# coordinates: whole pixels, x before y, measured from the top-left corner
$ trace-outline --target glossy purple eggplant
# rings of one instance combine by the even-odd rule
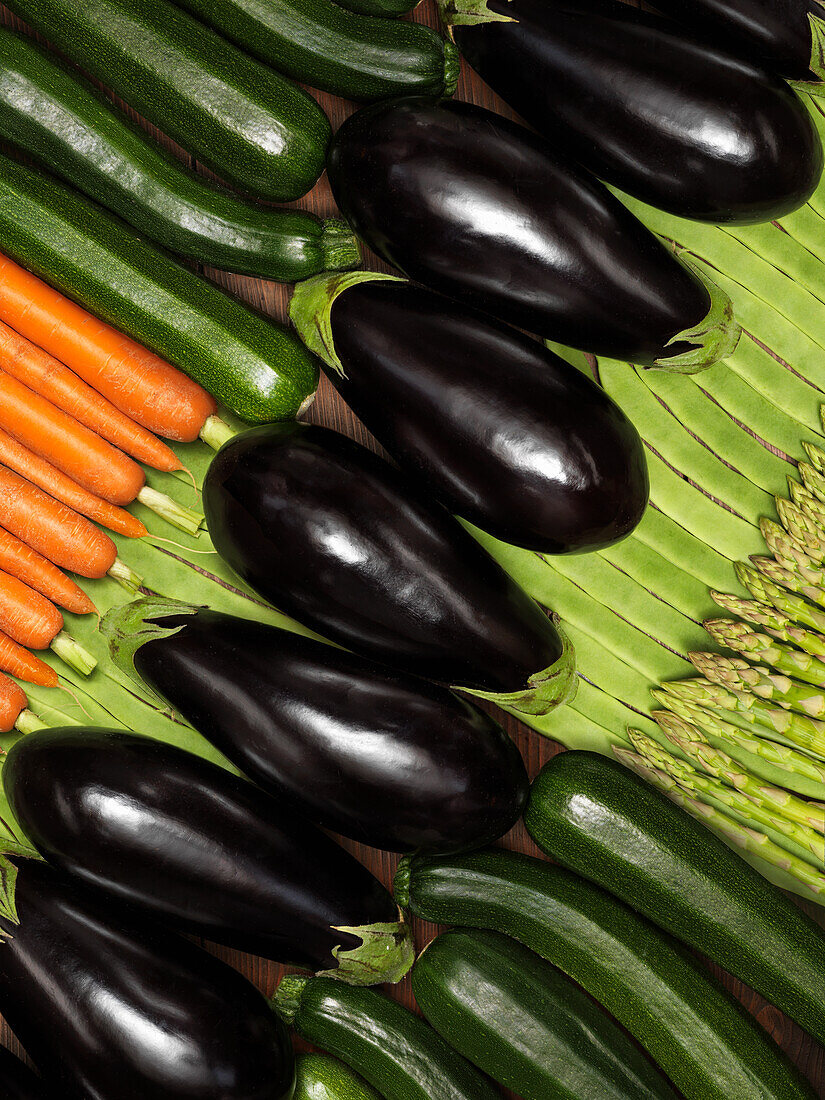
[[[0,1096],[5,1100],[57,1100],[55,1094],[48,1090],[44,1082],[33,1073],[24,1063],[5,1048],[0,1048]]]
[[[204,510],[215,549],[246,582],[279,609],[322,635],[367,657],[426,678],[489,696],[503,696],[515,707],[543,714],[568,698],[575,687],[574,655],[551,619],[515,583],[446,510],[431,500],[421,486],[354,441],[322,427],[283,423],[252,429],[230,440],[213,459],[203,485]]]
[[[709,40],[741,53],[789,79],[809,81],[813,75],[820,82],[825,76],[825,12],[819,0],[657,0],[653,6],[677,19]]]
[[[300,335],[321,360],[327,376],[351,408],[403,469],[415,475],[446,508],[505,542],[552,554],[599,549],[626,537],[641,519],[648,500],[648,477],[643,445],[634,425],[596,383],[536,341],[431,291],[365,271],[346,278],[325,274],[296,286],[289,313]]]
[[[111,611],[103,622],[115,662],[126,674],[137,674],[241,770],[283,804],[285,800],[313,822],[377,849],[457,851],[490,843],[508,831],[520,818],[529,784],[519,751],[495,719],[446,689],[386,668],[340,649],[273,626],[150,597]],[[352,912],[335,914],[334,925],[365,923]],[[318,895],[331,901],[335,893],[318,882]],[[354,896],[358,876],[342,876]]]
[[[334,137],[328,159],[328,174],[339,208],[361,238],[384,259],[418,282],[530,332],[588,352],[683,372],[700,370],[731,352],[740,335],[727,296],[682,263],[598,181],[566,159],[543,138],[498,115],[466,103],[414,97],[368,106],[350,117]]]
[[[19,859],[15,888],[17,923],[0,916],[0,1011],[60,1100],[289,1100],[293,1092],[294,1062],[288,1032],[262,996],[241,974],[196,945],[157,926],[142,922],[133,912],[64,878],[46,863]]]
[[[413,961],[409,934],[388,891],[346,851],[283,803],[219,766],[168,744],[124,732],[97,728],[69,727],[40,731],[14,744],[3,768],[3,784],[14,814],[32,844],[49,862],[90,887],[101,889],[149,916],[186,931],[276,960],[369,982],[398,981]]]
[[[466,59],[487,83],[559,150],[606,182],[651,205],[683,217],[718,223],[742,224],[780,219],[808,201],[822,174],[822,146],[806,108],[783,80],[759,66],[702,40],[666,18],[605,0],[441,0],[445,20],[456,19],[453,35]]]

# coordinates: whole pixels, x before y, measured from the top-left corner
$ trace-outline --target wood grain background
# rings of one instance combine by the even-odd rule
[[[707,964],[719,980],[744,1004],[808,1077],[820,1097],[825,1098],[825,1050],[799,1027],[763,999],[713,965]],[[208,269],[203,272],[218,284],[279,321],[284,321],[291,287]],[[329,385],[322,379],[316,401],[307,418],[339,430],[378,450],[373,440]],[[502,719],[521,750],[532,778],[560,747],[531,731],[507,715]],[[273,991],[284,969],[270,962],[209,944],[209,949],[241,970],[267,994]],[[488,107],[510,118],[516,117],[464,63],[456,97]],[[343,841],[382,881],[390,884],[398,858]],[[337,213],[324,177],[305,198],[295,205],[326,217]],[[356,107],[352,103],[309,89],[337,128]],[[520,824],[503,842],[508,847],[538,856],[539,853]],[[162,143],[205,175],[211,174],[171,141],[138,119]],[[425,0],[412,16],[418,21],[438,27],[434,0]],[[389,994],[414,1008],[407,981],[388,990]],[[420,948],[433,935],[434,927],[415,921],[416,942]],[[16,1052],[23,1053],[9,1029],[3,1023],[0,1038]],[[0,20],[25,30],[22,24],[0,6]],[[825,912],[810,904],[804,907],[825,926]],[[369,254],[366,265],[377,270],[389,270],[381,261]],[[690,426],[701,436],[701,425]]]

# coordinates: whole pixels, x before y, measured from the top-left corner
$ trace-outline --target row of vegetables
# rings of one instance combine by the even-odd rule
[[[42,636],[10,637],[19,674],[45,644],[83,673],[95,664],[32,589],[83,615],[96,608],[61,570],[146,585],[85,516],[138,539],[149,532],[124,506],[135,500],[195,537],[203,518],[147,485],[136,461],[186,477],[183,461],[157,437],[219,446],[202,488],[211,544],[251,590],[330,642],[152,595],[108,612],[102,625],[119,678],[199,731],[248,781],[171,746],[118,730],[71,727],[31,733],[12,748],[2,770],[10,821],[0,905],[0,1008],[47,1082],[0,1065],[24,1100],[56,1088],[76,1096],[270,1100],[337,1095],[364,1100],[467,1100],[498,1095],[491,1079],[529,1100],[675,1096],[672,1087],[595,1002],[629,1031],[688,1100],[812,1097],[811,1089],[752,1020],[678,943],[703,951],[821,1038],[825,943],[820,928],[632,770],[676,796],[660,748],[638,737],[624,767],[588,754],[563,754],[532,785],[515,745],[469,694],[538,719],[575,695],[575,653],[562,631],[450,513],[515,546],[549,555],[612,546],[637,527],[648,500],[648,470],[639,433],[600,387],[506,322],[569,345],[686,373],[730,354],[741,335],[726,293],[705,271],[679,261],[598,179],[689,217],[738,223],[782,216],[809,198],[822,171],[822,147],[806,110],[781,79],[658,18],[594,0],[570,0],[559,13],[524,0],[443,6],[444,23],[473,66],[555,145],[472,105],[449,102],[459,70],[455,44],[369,0],[355,13],[322,0],[275,3],[144,0],[14,0],[12,10],[225,180],[261,200],[297,199],[326,167],[345,223],[267,207],[203,181],[162,152],[88,83],[26,38],[0,30],[0,135],[70,184],[0,155],[0,464],[9,502],[0,527],[19,617],[49,621]],[[240,305],[148,241],[199,262],[293,282],[291,334]],[[290,421],[313,400],[319,365],[399,467],[331,431]],[[284,979],[269,1006],[251,984],[176,933],[191,932],[315,972]],[[384,850],[408,852],[392,895],[321,828]],[[316,102],[285,77],[365,100],[420,94],[363,108],[333,137]],[[774,801],[779,831],[822,831],[817,783]],[[565,869],[488,847],[524,814],[529,833]],[[696,684],[671,692],[670,744],[690,743]],[[438,937],[417,960],[400,908],[457,928]],[[367,985],[399,981],[409,969],[423,1021]],[[359,239],[417,283],[361,271]],[[781,543],[804,579],[773,578],[811,600],[811,539],[805,562]],[[294,1060],[286,1026],[334,1056]],[[40,723],[10,687],[10,714],[27,734]],[[71,528],[105,540],[91,571]],[[800,4],[814,53],[822,22]],[[756,788],[722,770],[726,781],[756,805]],[[255,427],[235,436],[216,404]],[[720,18],[719,4],[692,5],[689,19]],[[700,113],[703,138],[672,128]],[[799,80],[798,58],[771,67]]]

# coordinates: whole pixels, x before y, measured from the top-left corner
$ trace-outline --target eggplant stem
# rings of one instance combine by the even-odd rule
[[[361,937],[362,942],[359,947],[343,951],[340,945],[332,950],[338,966],[329,970],[319,972],[319,976],[334,978],[352,985],[394,984],[402,979],[411,968],[415,959],[415,949],[409,928],[399,911],[399,920],[395,922],[384,922],[360,926],[334,926],[336,931]]]
[[[438,0],[438,6],[441,19],[446,27],[479,25],[494,22],[518,22],[514,18],[494,12],[488,7],[487,0]]]
[[[735,322],[732,303],[727,293],[705,275],[703,271],[686,258],[681,258],[706,287],[710,298],[710,307],[705,317],[696,325],[679,333],[668,341],[668,346],[685,343],[694,346],[674,356],[659,358],[655,362],[653,367],[676,373],[695,374],[734,353],[742,333],[741,327]]]
[[[300,283],[295,287],[289,308],[290,319],[303,343],[312,352],[327,366],[343,377],[345,372],[336,352],[331,327],[331,311],[336,298],[349,287],[365,281],[405,281],[397,277],[369,271],[357,271],[344,273],[324,273]]]

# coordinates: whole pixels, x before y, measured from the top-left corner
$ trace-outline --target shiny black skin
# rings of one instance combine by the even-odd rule
[[[491,843],[509,830],[521,816],[529,785],[520,752],[496,721],[464,699],[443,688],[388,669],[334,647],[270,626],[206,610],[180,618],[181,629],[172,636],[147,642],[137,650],[134,663],[141,676],[243,772],[282,801],[286,798],[311,820],[335,832],[383,850],[455,851]],[[338,919],[331,923],[351,925],[360,921]]]
[[[417,483],[350,439],[324,428],[292,422],[252,429],[230,440],[213,459],[203,486],[203,505],[216,550],[247,583],[281,610],[330,639],[371,658],[439,682],[496,692],[520,691],[532,675],[555,664],[562,652],[562,641],[553,623],[443,507],[433,502]]]
[[[359,947],[361,939],[333,928],[398,920],[398,909],[388,892],[362,865],[319,830],[245,780],[201,758],[170,745],[121,731],[78,727],[40,731],[13,745],[3,769],[3,784],[16,817],[32,843],[49,862],[89,886],[96,887],[167,924],[253,953],[314,970],[336,967],[332,949]]]
[[[654,206],[680,216],[719,223],[744,224],[778,219],[805,203],[817,186],[822,170],[822,145],[806,109],[784,81],[757,65],[699,39],[671,21],[623,4],[594,0],[488,0],[490,10],[516,20],[455,27],[455,39],[466,59],[488,84],[557,148],[601,179]]]
[[[0,1048],[0,1096],[5,1100],[57,1100],[40,1079],[34,1075],[28,1067],[5,1048]]]
[[[812,35],[809,14],[825,19],[825,12],[817,0],[656,0],[654,6],[715,42],[722,43],[790,79],[807,80],[811,78],[809,70],[812,53]]]
[[[335,299],[331,314],[331,333],[344,373],[327,368],[327,376],[351,408],[403,468],[416,475],[447,508],[505,542],[548,554],[599,549],[626,537],[641,519],[648,499],[648,475],[643,445],[634,425],[598,385],[536,341],[427,290],[403,282],[371,281],[352,285]]]
[[[0,945],[0,1011],[57,1095],[74,1100],[290,1100],[295,1066],[288,1034],[261,994],[239,973],[198,946],[157,926],[142,923],[133,913],[65,879],[47,863],[19,860],[16,894],[19,925],[0,918],[6,941]]]
[[[365,107],[346,121],[333,140],[328,159],[328,174],[339,208],[361,238],[384,259],[415,280],[521,328],[566,345],[644,365],[684,350],[679,344],[665,347],[672,338],[703,320],[711,304],[706,287],[598,181],[563,158],[543,138],[487,110],[462,102],[413,97]]]

